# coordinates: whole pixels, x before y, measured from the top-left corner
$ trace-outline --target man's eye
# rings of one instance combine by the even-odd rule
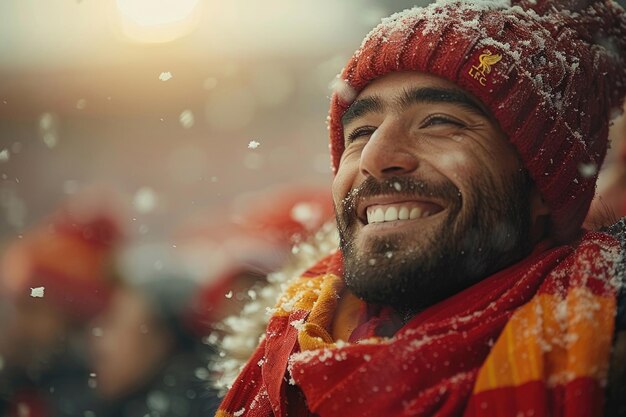
[[[465,127],[465,124],[456,119],[446,116],[438,115],[434,115],[429,117],[422,123],[422,127],[441,126],[450,125],[460,127]]]
[[[368,137],[372,135],[376,129],[375,127],[369,126],[364,126],[366,127],[361,127],[354,130],[346,137],[346,143],[350,143],[354,141],[359,138],[366,137]]]

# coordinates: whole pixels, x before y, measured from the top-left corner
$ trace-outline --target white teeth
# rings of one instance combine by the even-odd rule
[[[382,209],[381,208],[377,208],[374,212],[372,218],[372,222],[383,222],[384,220],[384,214]]]
[[[418,207],[409,208],[404,206],[399,207],[391,206],[385,209],[381,207],[374,208],[369,208],[366,213],[368,223],[374,223],[387,222],[401,220],[410,220],[419,218],[428,217],[431,213],[428,211],[422,211],[422,209]]]
[[[409,219],[415,219],[421,217],[421,209],[417,207],[412,208],[409,215]]]
[[[393,221],[398,220],[398,210],[394,207],[390,207],[386,210],[385,214],[384,219],[386,221]]]

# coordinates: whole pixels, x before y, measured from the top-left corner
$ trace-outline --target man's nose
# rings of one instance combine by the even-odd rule
[[[411,140],[416,140],[407,137],[398,126],[386,126],[383,124],[374,132],[361,152],[360,165],[360,170],[363,175],[368,176],[372,176],[379,179],[412,173],[418,168],[419,164],[417,156],[411,147]]]

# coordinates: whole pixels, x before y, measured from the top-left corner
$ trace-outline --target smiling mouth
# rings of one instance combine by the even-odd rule
[[[442,207],[436,204],[428,202],[422,202],[413,201],[409,202],[384,204],[373,204],[366,207],[365,212],[365,224],[370,224],[390,222],[401,221],[407,221],[425,218],[429,217],[442,211]]]

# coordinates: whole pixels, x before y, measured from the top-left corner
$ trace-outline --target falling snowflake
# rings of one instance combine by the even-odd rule
[[[188,129],[194,126],[195,120],[193,113],[189,110],[185,110],[180,114],[179,119],[179,121],[182,126],[187,129]]]
[[[169,72],[162,72],[159,76],[159,80],[163,81],[167,81],[172,78],[172,76],[171,72],[167,71]]]
[[[8,161],[10,157],[8,149],[2,149],[4,150],[0,151],[0,162],[4,162]]]
[[[39,124],[41,129],[44,130],[49,130],[53,128],[55,123],[55,117],[50,113],[43,113],[40,118]]]
[[[260,146],[260,142],[253,140],[249,142],[248,147],[250,149],[256,149]]]
[[[39,120],[39,127],[40,133],[45,144],[50,148],[54,148],[58,143],[57,127],[58,123],[57,117],[51,113],[46,112],[42,114]]]
[[[48,132],[44,133],[43,138],[44,143],[49,147],[47,148],[53,148],[57,145],[58,141],[57,135],[55,133],[51,132]]]
[[[581,175],[585,178],[589,178],[594,176],[597,172],[597,165],[593,163],[591,163],[587,164],[581,163],[578,168]]]
[[[37,287],[35,288],[31,288],[31,297],[37,297],[41,298],[44,297],[44,292],[45,288],[43,287]]]
[[[148,213],[154,210],[156,206],[157,202],[157,198],[155,192],[151,188],[147,187],[143,187],[137,191],[135,195],[133,200],[133,204],[136,210],[141,213]]]
[[[233,294],[232,290],[231,292],[230,290],[229,292],[225,294],[225,297],[228,299],[232,298]]]
[[[201,380],[205,380],[209,378],[210,376],[210,374],[207,368],[201,367],[197,368],[196,368],[194,372],[195,377]]]
[[[150,392],[146,401],[147,405],[153,412],[147,415],[158,415],[165,414],[170,406],[170,400],[168,396],[164,392],[157,390]]]
[[[86,100],[84,99],[79,99],[76,104],[76,108],[79,110],[83,110],[86,106]]]
[[[320,219],[323,214],[322,209],[319,205],[308,202],[300,202],[293,207],[290,213],[290,217],[294,220],[301,224],[308,229],[313,229],[318,223]]]

